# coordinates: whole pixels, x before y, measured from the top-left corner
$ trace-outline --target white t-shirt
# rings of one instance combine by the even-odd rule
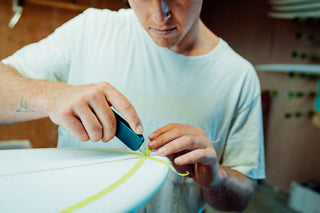
[[[135,108],[143,123],[145,138],[155,130],[169,123],[179,123],[190,124],[205,131],[206,135],[211,141],[217,153],[219,161],[222,165],[238,171],[254,179],[265,179],[262,120],[259,80],[252,65],[232,50],[225,41],[221,39],[216,47],[209,53],[199,56],[185,56],[156,45],[142,27],[131,9],[121,10],[117,12],[106,10],[89,9],[60,27],[50,36],[37,43],[26,46],[7,59],[3,59],[3,63],[12,66],[24,75],[32,78],[56,80],[75,85],[107,81],[128,98]],[[204,203],[199,186],[190,178],[183,178],[170,172],[166,182],[159,191],[141,210],[147,209],[148,212],[197,212]],[[58,146],[63,147],[114,149],[128,149],[115,138],[109,143],[78,142],[64,127],[60,127]]]

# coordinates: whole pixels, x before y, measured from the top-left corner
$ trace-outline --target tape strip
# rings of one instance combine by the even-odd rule
[[[88,204],[93,202],[109,193],[118,187],[122,184],[133,175],[134,175],[137,170],[142,166],[146,159],[148,159],[156,161],[162,163],[175,172],[179,175],[181,176],[185,176],[189,175],[189,174],[188,170],[185,174],[178,173],[174,167],[172,165],[165,161],[150,156],[152,150],[150,150],[148,146],[145,151],[145,155],[140,155],[141,157],[139,161],[124,175],[119,179],[111,185],[107,187],[107,188],[96,194],[60,212],[61,213],[67,213],[72,212]],[[126,153],[118,151],[102,150],[105,151],[134,155],[138,155],[134,153]]]
[[[129,171],[115,182],[103,190],[84,200],[68,208],[61,211],[59,212],[62,213],[67,213],[72,212],[83,207],[83,206],[88,205],[88,204],[93,202],[109,193],[118,187],[122,184],[133,175],[134,175],[137,170],[141,167],[147,158],[145,157],[143,157],[139,159],[139,160]]]
[[[138,157],[133,157],[129,158],[121,159],[117,160],[105,161],[93,163],[88,164],[84,164],[71,166],[62,167],[49,169],[45,169],[35,170],[24,172],[12,173],[0,175],[0,179],[2,177],[13,176],[22,175],[26,175],[31,174],[44,172],[55,171],[59,170],[75,168],[82,167],[86,167],[91,166],[104,164],[116,162],[130,160],[134,159],[138,159]]]
[[[148,159],[150,159],[161,163],[164,164],[169,168],[179,175],[182,176],[188,176],[190,174],[187,170],[185,173],[180,173],[169,163],[160,159],[149,156]]]

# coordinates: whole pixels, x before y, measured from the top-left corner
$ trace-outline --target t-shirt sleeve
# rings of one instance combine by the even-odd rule
[[[19,50],[11,56],[3,60],[1,62],[16,69],[24,76],[36,79],[45,79],[65,82],[67,81],[70,64],[75,50],[79,40],[79,29],[81,29],[83,20],[84,14],[80,14],[55,30],[52,34],[38,42],[26,46]]]
[[[242,92],[244,101],[243,102],[235,114],[229,132],[223,156],[222,165],[238,171],[253,179],[265,179],[265,173],[264,151],[263,138],[263,132],[262,113],[259,81],[254,73],[244,87]]]

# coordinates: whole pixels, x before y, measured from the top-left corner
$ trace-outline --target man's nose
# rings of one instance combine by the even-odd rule
[[[154,3],[153,8],[154,8],[152,12],[152,16],[153,20],[155,23],[160,25],[165,23],[169,18],[170,20],[171,14],[170,8],[169,6],[167,0],[155,0]]]

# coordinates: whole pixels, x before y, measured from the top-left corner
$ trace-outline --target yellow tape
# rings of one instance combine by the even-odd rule
[[[163,160],[156,158],[152,157],[148,157],[148,159],[150,159],[164,164],[169,168],[179,175],[182,176],[187,176],[190,174],[187,170],[186,173],[180,173],[169,163]]]
[[[187,170],[186,173],[180,173],[169,163],[163,160],[156,158],[150,156],[150,155],[152,151],[148,146],[145,151],[145,154],[148,158],[149,159],[162,163],[172,170],[176,173],[181,176],[185,176],[189,175],[189,173]]]
[[[185,176],[189,175],[189,174],[188,170],[185,174],[178,173],[172,165],[165,161],[150,156],[150,155],[152,151],[148,146],[145,151],[145,155],[141,155],[133,153],[116,151],[104,150],[99,150],[102,151],[127,154],[133,155],[137,155],[141,156],[140,160],[124,175],[119,179],[111,185],[107,187],[107,188],[96,194],[60,212],[61,213],[67,213],[72,212],[88,204],[93,202],[109,193],[118,187],[122,184],[133,175],[134,175],[137,170],[142,166],[146,159],[148,159],[156,161],[162,163],[175,172],[181,176]]]
[[[145,157],[143,157],[139,159],[139,160],[128,172],[115,182],[103,190],[84,200],[68,208],[61,211],[59,212],[62,213],[67,213],[72,212],[80,208],[93,202],[109,193],[118,187],[122,184],[133,175],[134,175],[137,170],[141,167],[147,158]]]

